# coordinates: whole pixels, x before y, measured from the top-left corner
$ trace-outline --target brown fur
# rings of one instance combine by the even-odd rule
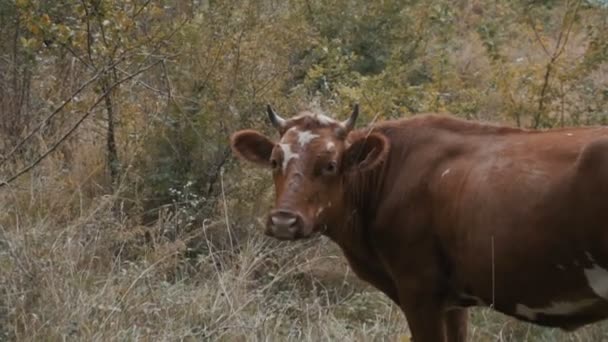
[[[340,246],[356,274],[382,291],[403,309],[415,341],[466,341],[467,307],[474,305],[492,305],[497,311],[538,324],[572,329],[608,317],[608,302],[590,287],[583,270],[595,267],[608,268],[608,128],[600,127],[563,129],[540,132],[470,122],[447,116],[421,115],[408,119],[385,122],[350,133],[345,140],[335,136],[327,127],[306,127],[321,136],[299,153],[299,157],[284,174],[274,172],[277,195],[276,206],[297,214],[302,220],[293,238],[309,237],[314,231],[322,231]],[[330,178],[316,177],[311,167],[327,140],[337,145],[336,157],[340,162],[337,174]],[[553,315],[551,307],[558,302],[579,303],[585,300],[593,302],[583,308]],[[531,315],[521,310],[521,305],[546,312]],[[311,217],[310,213],[331,202],[318,217]]]

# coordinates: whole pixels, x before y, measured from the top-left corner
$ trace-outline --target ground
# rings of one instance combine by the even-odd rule
[[[3,293],[0,311],[1,340],[93,340],[116,341],[132,340],[239,341],[275,340],[312,341],[407,341],[409,335],[406,321],[399,309],[384,296],[355,277],[335,245],[323,237],[301,242],[278,242],[262,235],[257,224],[245,228],[229,227],[219,222],[213,224],[206,222],[189,233],[178,233],[171,238],[166,237],[166,230],[175,228],[175,217],[168,216],[153,227],[132,227],[116,218],[112,210],[112,198],[107,197],[69,222],[57,222],[57,211],[51,210],[37,217],[20,216],[16,208],[26,203],[6,203],[0,234],[0,289]],[[608,325],[604,323],[587,327],[570,334],[519,322],[485,308],[472,309],[471,341],[599,341],[608,339]],[[193,241],[201,237],[197,251],[188,251]]]

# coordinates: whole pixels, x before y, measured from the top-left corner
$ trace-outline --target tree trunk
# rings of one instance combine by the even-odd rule
[[[107,163],[110,174],[111,185],[113,190],[116,190],[119,182],[120,170],[120,161],[118,155],[115,136],[115,120],[114,122],[115,110],[112,98],[112,91],[110,91],[110,84],[107,77],[103,82],[102,89],[105,95],[105,103],[107,115],[107,122],[108,120],[106,140],[107,152]]]

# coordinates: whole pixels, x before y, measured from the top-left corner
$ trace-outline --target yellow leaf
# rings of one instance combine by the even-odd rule
[[[39,35],[41,32],[40,28],[35,24],[33,22],[29,22],[27,25],[28,30],[34,35]]]
[[[44,25],[47,26],[51,24],[51,20],[49,16],[46,13],[42,15],[41,20]]]
[[[40,41],[35,38],[35,37],[27,39],[27,38],[22,37],[20,38],[21,42],[21,45],[26,49],[32,49],[39,48],[40,46]]]

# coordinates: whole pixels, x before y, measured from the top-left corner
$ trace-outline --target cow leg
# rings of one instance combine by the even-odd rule
[[[412,335],[412,341],[417,342],[446,342],[446,327],[445,314],[440,306],[435,303],[430,302],[426,302],[421,303],[419,298],[413,305],[409,306],[406,304],[401,306],[404,312]]]
[[[468,313],[467,309],[461,308],[457,309],[453,309],[446,312],[445,314],[446,334],[448,342],[462,342],[466,341],[467,337],[468,319]]]

